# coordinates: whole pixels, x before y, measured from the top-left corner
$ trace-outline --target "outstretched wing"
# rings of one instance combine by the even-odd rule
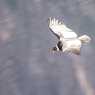
[[[65,25],[63,25],[65,24],[61,22],[54,18],[52,19],[53,18],[49,18],[49,26],[50,30],[54,33],[52,34],[55,34],[59,40],[60,38],[61,37],[70,39],[68,38],[77,38],[77,34],[70,29]]]

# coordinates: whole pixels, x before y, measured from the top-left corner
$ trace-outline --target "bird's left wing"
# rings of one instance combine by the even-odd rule
[[[54,18],[52,19],[53,18],[49,18],[49,27],[50,29],[53,33],[54,34],[59,38],[61,37],[66,38],[76,38],[77,36],[78,35],[74,32],[63,23]]]

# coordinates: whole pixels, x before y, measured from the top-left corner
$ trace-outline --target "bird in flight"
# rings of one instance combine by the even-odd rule
[[[75,54],[80,55],[80,51],[82,44],[87,43],[89,43],[91,39],[89,36],[85,35],[83,35],[79,37],[78,36],[76,33],[65,25],[64,22],[59,21],[58,19],[52,18],[50,16],[48,24],[49,28],[54,35],[58,38],[58,42],[55,47],[54,47],[50,50],[55,51],[70,52],[74,53]]]

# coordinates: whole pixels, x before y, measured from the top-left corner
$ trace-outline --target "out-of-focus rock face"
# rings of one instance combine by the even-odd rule
[[[94,49],[95,49],[94,43],[95,39],[94,40],[95,30],[95,1],[93,0],[1,0],[0,3],[0,95],[84,95],[82,90],[75,75],[73,65],[72,63],[77,61],[75,61],[76,56],[75,58],[72,54],[66,54],[61,53],[61,54],[57,53],[53,54],[49,52],[49,48],[53,47],[56,43],[57,41],[56,37],[52,35],[48,28],[48,23],[47,21],[48,17],[55,17],[61,19],[63,19],[67,26],[74,30],[79,35],[81,35],[85,33],[90,36],[91,36],[92,40],[90,44],[86,45],[82,48],[81,55],[79,58],[78,63],[82,64],[85,68],[85,70],[87,74],[87,78],[91,85],[94,90],[95,88],[95,79],[94,75],[95,69],[95,63],[94,65],[95,60],[94,55],[95,57],[95,53]]]
[[[15,32],[15,18],[14,14],[10,13],[12,12],[6,7],[8,6],[4,7],[4,6],[2,2],[1,1],[2,5],[0,4],[1,5],[0,8],[0,44],[3,43],[8,42],[9,38],[11,40],[13,39],[11,38]]]

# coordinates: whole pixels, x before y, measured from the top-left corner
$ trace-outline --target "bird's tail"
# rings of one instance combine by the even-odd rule
[[[81,36],[78,38],[82,43],[88,43],[92,40],[91,39],[89,36],[85,35]]]

